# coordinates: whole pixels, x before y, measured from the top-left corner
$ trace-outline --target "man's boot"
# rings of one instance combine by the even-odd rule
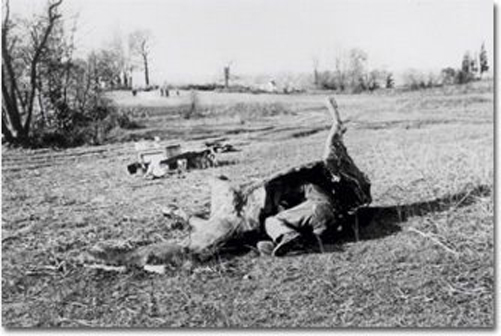
[[[286,255],[287,253],[300,245],[300,234],[296,232],[291,232],[283,235],[278,239],[278,242],[275,247],[273,251],[273,256],[279,257],[282,256]]]
[[[264,240],[263,241],[259,241],[256,246],[261,256],[271,256],[275,247],[275,245],[272,241]]]

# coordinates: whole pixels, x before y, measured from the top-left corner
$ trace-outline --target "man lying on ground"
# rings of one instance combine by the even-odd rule
[[[329,98],[326,103],[333,119],[333,123],[326,142],[322,160],[314,162],[279,173],[261,182],[245,187],[233,186],[227,177],[219,177],[212,180],[211,209],[209,219],[188,216],[182,209],[168,208],[164,213],[169,216],[176,216],[187,222],[192,229],[191,235],[179,243],[170,242],[148,246],[123,253],[118,259],[124,264],[144,265],[151,258],[165,260],[180,254],[191,255],[204,260],[219,252],[227,245],[251,234],[263,238],[256,246],[262,253],[283,256],[296,247],[297,243],[314,240],[322,250],[322,241],[326,233],[339,225],[344,218],[355,213],[357,209],[371,203],[370,182],[366,175],[360,171],[348,154],[343,142],[343,135],[346,130],[340,118],[334,98]],[[93,254],[106,261],[108,253],[105,247],[101,246],[93,250]]]

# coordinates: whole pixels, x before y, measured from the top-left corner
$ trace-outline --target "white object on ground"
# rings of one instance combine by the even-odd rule
[[[157,178],[165,176],[167,173],[167,167],[162,167],[161,164],[162,158],[160,157],[153,157],[151,161],[148,166],[147,173],[146,171],[145,177],[150,177]]]
[[[142,268],[146,271],[151,273],[164,274],[165,274],[165,265],[146,265]]]

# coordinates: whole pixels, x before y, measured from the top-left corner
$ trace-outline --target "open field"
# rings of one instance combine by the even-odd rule
[[[253,251],[238,257],[221,257],[203,265],[186,264],[162,275],[135,271],[116,273],[82,267],[82,254],[99,241],[111,239],[132,241],[143,244],[169,239],[184,234],[171,228],[172,223],[161,215],[160,208],[174,202],[195,213],[207,213],[210,192],[206,177],[213,174],[226,174],[239,184],[262,178],[276,171],[318,159],[331,121],[323,105],[324,94],[259,95],[200,93],[200,103],[211,111],[201,118],[185,120],[177,112],[177,107],[186,103],[187,95],[162,100],[155,97],[130,97],[124,92],[112,95],[117,102],[134,113],[145,128],[117,134],[114,144],[65,150],[27,150],[2,148],[2,324],[8,327],[128,327],[441,327],[494,327],[493,96],[492,82],[481,82],[465,86],[420,91],[336,96],[342,117],[349,120],[345,141],[350,153],[359,167],[368,174],[372,182],[374,219],[362,228],[360,242],[346,235],[325,253],[296,255],[282,258],[260,257]],[[217,137],[224,137],[241,151],[220,155],[226,165],[156,180],[147,180],[127,174],[126,165],[136,160],[133,143],[122,140],[158,136],[167,141],[185,140],[190,147]]]

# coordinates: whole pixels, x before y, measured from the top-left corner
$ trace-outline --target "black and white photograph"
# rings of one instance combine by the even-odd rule
[[[2,0],[2,183],[2,326],[5,330],[142,328],[185,329],[408,329],[494,329],[495,313],[494,161],[495,139],[495,4],[479,0]]]

